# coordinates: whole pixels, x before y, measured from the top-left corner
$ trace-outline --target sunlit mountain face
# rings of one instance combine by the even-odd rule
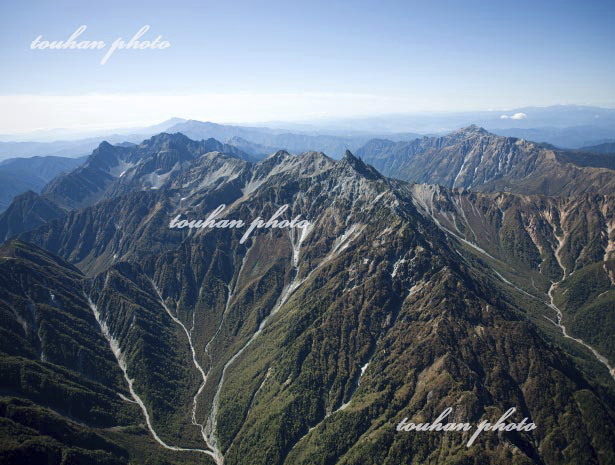
[[[0,398],[1,451],[3,463],[151,464],[480,464],[615,464],[615,349],[611,335],[615,327],[615,172],[602,155],[577,154],[519,139],[496,136],[475,125],[445,136],[402,142],[376,140],[337,161],[320,152],[276,152],[259,161],[243,149],[211,139],[196,142],[181,134],[161,134],[132,147],[102,143],[82,166],[51,181],[40,193],[15,200],[0,219],[6,241],[0,248],[0,363],[4,389]],[[298,216],[310,223],[303,228],[256,228],[244,242],[245,228],[170,228],[173,218],[205,219],[222,204],[224,219],[266,220],[285,205],[284,221]],[[451,412],[442,423],[469,423],[471,431],[398,431],[399,422],[432,423],[450,406]],[[482,420],[494,423],[514,406],[507,423],[533,422],[535,429],[485,430],[467,445]]]
[[[408,181],[437,184],[453,189],[462,188],[488,192],[512,192],[526,194],[541,194],[553,196],[566,196],[589,192],[593,193],[610,194],[614,192],[614,181],[615,157],[607,153],[593,153],[592,149],[575,151],[559,149],[547,144],[541,144],[517,138],[497,136],[477,126],[473,125],[440,137],[424,137],[408,142],[393,142],[388,140],[374,139],[358,150],[356,154],[388,176]]]

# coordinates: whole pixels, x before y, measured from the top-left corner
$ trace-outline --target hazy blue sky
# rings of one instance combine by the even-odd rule
[[[0,9],[0,86],[0,132],[72,125],[95,126],[155,121],[170,115],[224,121],[255,121],[406,112],[503,108],[561,103],[577,103],[615,106],[615,1],[303,1],[220,1],[74,2],[58,1],[1,2]],[[104,66],[99,63],[106,50],[30,50],[30,42],[39,35],[48,40],[65,40],[82,23],[88,27],[79,39],[112,42],[119,36],[127,40],[144,24],[152,25],[144,40],[161,35],[172,44],[167,50],[117,51]]]

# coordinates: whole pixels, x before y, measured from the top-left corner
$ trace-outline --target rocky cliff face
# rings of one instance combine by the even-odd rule
[[[181,160],[156,150],[152,166],[134,165],[105,188],[106,199],[21,236],[48,252],[37,252],[56,267],[76,266],[62,285],[76,315],[84,316],[108,368],[106,387],[122,395],[115,424],[123,425],[122,408],[133,413],[131,426],[142,442],[131,443],[131,432],[86,428],[123,447],[126,455],[114,454],[116,460],[143,456],[145,437],[157,443],[149,451],[173,463],[279,464],[486,463],[610,463],[615,460],[613,442],[615,381],[590,347],[611,363],[608,346],[575,333],[581,342],[565,337],[557,323],[572,330],[571,319],[592,327],[584,315],[595,314],[585,299],[597,304],[612,295],[613,243],[613,199],[596,194],[573,199],[460,192],[390,180],[349,152],[338,162],[314,151],[295,157],[281,151],[256,164],[215,152]],[[452,421],[477,423],[482,419],[494,420],[511,407],[517,407],[516,421],[526,416],[539,426],[532,432],[485,433],[468,449],[469,433],[399,433],[394,428],[405,417],[417,422],[434,420],[446,407],[453,407]],[[169,221],[178,215],[201,220],[223,202],[227,219],[269,218],[281,205],[288,205],[287,219],[300,215],[312,223],[306,230],[259,229],[241,244],[244,229],[169,229]],[[32,332],[19,323],[28,308],[15,250],[34,247],[15,243],[3,249],[4,291],[13,293],[2,328],[12,341]],[[13,397],[47,406],[30,385],[16,385]],[[15,364],[41,363],[36,339]],[[461,133],[454,136],[462,146],[480,143]],[[67,340],[67,351],[79,352],[82,342]],[[23,442],[10,447],[14,453],[30,453]],[[34,301],[35,314],[47,308],[42,297]],[[61,358],[50,358],[45,367],[63,366]],[[18,374],[9,370],[1,374],[15,384]],[[580,280],[599,282],[587,293]],[[61,308],[48,309],[54,319],[63,315]],[[3,359],[17,356],[4,347]],[[542,149],[526,149],[539,159]],[[87,376],[69,366],[73,377]],[[465,179],[458,169],[452,181]],[[45,451],[47,439],[36,439]],[[92,391],[93,402],[104,398]],[[48,289],[61,285],[46,281]]]

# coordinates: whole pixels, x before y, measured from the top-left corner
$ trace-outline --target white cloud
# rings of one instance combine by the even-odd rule
[[[500,119],[505,119],[520,120],[525,119],[527,118],[527,114],[520,112],[514,114],[509,116],[504,114],[500,116]]]

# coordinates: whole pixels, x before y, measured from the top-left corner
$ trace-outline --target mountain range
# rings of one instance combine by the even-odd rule
[[[18,158],[8,159],[0,162],[0,212],[5,210],[10,204],[14,197],[29,190],[38,192],[55,177],[64,172],[69,172],[81,164],[85,162],[86,157],[78,158],[54,157],[55,156],[43,157],[36,156],[29,158]]]
[[[70,157],[81,157],[91,152],[103,141],[114,145],[125,144],[137,144],[145,138],[164,132],[173,133],[180,132],[195,140],[214,138],[242,148],[247,148],[246,152],[260,158],[282,148],[297,154],[312,149],[326,151],[336,158],[340,158],[347,148],[356,149],[373,137],[383,136],[379,133],[365,132],[346,134],[332,134],[317,132],[292,132],[288,130],[251,126],[228,125],[177,118],[172,118],[162,123],[144,128],[134,128],[132,133],[128,130],[115,130],[83,138],[75,137],[65,140],[48,140],[54,132],[48,134],[41,140],[11,140],[11,136],[1,136],[0,145],[0,159],[11,157],[51,156]],[[411,140],[421,135],[407,131],[393,134],[386,131],[386,136],[395,140]],[[37,139],[39,133],[33,133],[29,136]],[[60,130],[58,137],[65,134]],[[22,139],[28,136],[18,136]]]
[[[379,138],[397,141],[410,141],[422,135],[445,135],[457,128],[475,124],[486,128],[494,134],[546,143],[562,148],[574,149],[615,142],[615,109],[574,105],[557,105],[546,107],[528,107],[504,110],[386,115],[376,117],[310,121],[304,123],[272,122],[257,125],[233,124],[220,124],[180,118],[173,118],[151,126],[100,130],[84,130],[78,131],[63,129],[34,131],[29,133],[0,135],[0,158],[44,156],[80,157],[88,154],[104,140],[114,145],[126,142],[138,144],[144,139],[162,132],[181,132],[196,140],[213,138],[235,146],[233,139],[238,139],[239,147],[252,155],[265,155],[281,149],[296,153],[312,150],[324,151],[334,158],[340,158],[346,149],[356,150],[370,139]],[[245,150],[248,145],[253,145],[255,151]]]
[[[305,464],[606,464],[615,463],[615,347],[610,336],[615,328],[615,172],[605,156],[562,151],[551,146],[500,136],[472,126],[441,137],[426,137],[407,142],[375,140],[337,160],[315,150],[293,156],[282,149],[260,160],[246,150],[211,139],[195,141],[183,134],[159,134],[133,147],[101,143],[83,165],[52,180],[41,192],[22,195],[0,217],[0,231],[8,241],[0,247],[0,318],[3,394],[0,398],[1,458],[7,463]],[[446,407],[453,407],[451,421],[477,423],[483,419],[496,420],[511,407],[538,426],[534,431],[485,432],[468,448],[469,432],[407,432],[395,430],[404,417],[420,423],[434,420]],[[306,229],[261,228],[242,243],[243,230],[231,228],[169,229],[171,218],[205,218],[222,203],[226,219],[267,219],[286,204],[285,219],[301,216],[311,223]]]
[[[281,122],[278,126],[285,126],[294,130],[313,131],[342,131],[393,133],[412,131],[424,134],[444,135],[458,128],[474,124],[486,128],[491,132],[502,136],[522,138],[551,144],[561,148],[577,148],[615,141],[615,109],[578,105],[555,105],[544,107],[523,107],[498,110],[455,112],[432,112],[409,114],[398,114],[359,118],[326,120],[310,124],[290,126]]]
[[[615,168],[615,157],[587,152],[564,151],[551,146],[511,137],[496,136],[474,125],[441,137],[425,137],[408,142],[397,142],[376,139],[371,141],[357,151],[357,155],[386,175],[407,181],[438,184],[450,188],[466,188],[483,191],[504,191],[550,195],[569,195],[586,192],[611,193],[615,187],[613,172]]]

